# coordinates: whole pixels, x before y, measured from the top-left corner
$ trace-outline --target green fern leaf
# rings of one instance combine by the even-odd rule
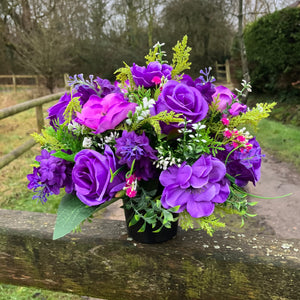
[[[189,53],[191,50],[191,48],[187,46],[187,35],[185,35],[182,40],[182,42],[178,41],[176,45],[173,48],[174,53],[173,56],[172,64],[173,68],[172,73],[172,78],[179,74],[183,71],[187,69],[190,69],[191,64],[189,61]]]

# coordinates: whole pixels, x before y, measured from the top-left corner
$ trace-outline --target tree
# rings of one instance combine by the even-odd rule
[[[207,0],[200,1],[186,0],[173,0],[165,7],[162,19],[164,23],[162,30],[160,32],[160,39],[166,42],[167,45],[173,45],[186,34],[188,35],[189,43],[193,50],[191,56],[192,68],[190,73],[194,76],[199,76],[199,69],[215,64],[215,61],[224,61],[230,54],[230,47],[232,39],[232,30],[226,19],[226,17],[223,12],[224,1],[218,0],[209,1]],[[171,52],[169,47],[166,52]]]

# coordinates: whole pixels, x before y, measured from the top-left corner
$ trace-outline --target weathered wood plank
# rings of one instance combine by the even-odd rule
[[[1,169],[8,164],[17,158],[30,149],[37,143],[31,138],[24,143],[7,154],[1,157],[0,158],[0,169]]]
[[[52,101],[60,99],[58,98],[64,94],[65,93],[60,92],[55,94],[45,96],[27,101],[24,102],[10,107],[5,108],[0,110],[0,120],[12,115],[16,114],[34,107],[39,106]]]
[[[71,234],[57,241],[52,241],[52,235],[55,215],[16,211],[0,210],[0,282],[38,287],[115,300],[156,299],[299,299],[300,291],[300,240],[279,240],[272,236],[245,234],[238,234],[228,231],[218,231],[212,238],[199,231],[179,232],[176,238],[163,244],[147,245],[136,243],[127,239],[125,222],[99,219],[84,225],[82,233]]]

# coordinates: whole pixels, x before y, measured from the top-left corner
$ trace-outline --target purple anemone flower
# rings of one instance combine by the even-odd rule
[[[211,215],[214,212],[215,204],[225,202],[230,193],[229,182],[225,177],[226,171],[225,165],[218,159],[209,155],[203,155],[191,166],[184,163],[179,167],[174,165],[162,172],[159,178],[161,184],[165,187],[162,194],[161,201],[162,205],[167,209],[173,207],[180,206],[177,212],[181,212],[185,210],[194,218],[198,218]]]
[[[243,153],[238,149],[229,155],[226,166],[227,173],[235,178],[235,183],[239,186],[243,187],[250,181],[255,185],[260,178],[261,172],[261,159],[262,155],[260,146],[255,137],[249,140],[249,144],[252,144],[252,148],[248,151],[244,151]],[[228,155],[234,148],[232,145],[227,144],[224,151],[218,151],[217,156],[221,161],[225,162]]]

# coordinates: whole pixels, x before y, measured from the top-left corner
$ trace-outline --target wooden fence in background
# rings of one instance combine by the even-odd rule
[[[17,87],[32,87],[34,86],[39,89],[40,85],[40,81],[41,77],[38,75],[17,75],[11,74],[13,75],[0,75],[0,86],[5,87],[12,87],[15,93],[17,89]],[[30,81],[34,82],[29,84],[28,80],[32,80]],[[23,82],[19,82],[22,81],[23,79]],[[24,82],[25,80],[25,84]],[[27,85],[26,83],[27,81]]]
[[[226,81],[227,84],[231,84],[231,80],[230,65],[229,60],[227,60],[226,59],[225,64],[220,64],[217,62],[215,63],[215,67],[216,79],[219,81]]]
[[[0,120],[16,114],[25,111],[34,107],[36,108],[37,131],[41,133],[41,129],[44,127],[43,104],[59,99],[63,94],[62,92],[54,94],[45,96],[27,101],[10,107],[5,108],[0,110]],[[9,153],[0,158],[0,169],[2,168],[31,148],[36,142],[32,139],[30,139],[23,144]]]

